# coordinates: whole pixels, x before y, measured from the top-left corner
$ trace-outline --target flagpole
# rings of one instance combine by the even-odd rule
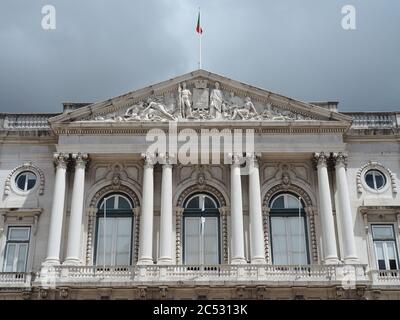
[[[202,33],[200,33],[199,36],[199,69],[202,69]]]
[[[199,69],[202,69],[202,32],[199,32]],[[199,8],[199,17],[200,19],[201,12],[200,5]],[[201,27],[201,22],[200,24],[200,29]]]

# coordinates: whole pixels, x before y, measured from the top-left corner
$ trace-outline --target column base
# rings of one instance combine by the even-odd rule
[[[358,264],[360,263],[357,257],[348,257],[344,258],[344,263],[347,264],[351,265]]]
[[[251,264],[266,264],[266,259],[262,257],[255,257],[251,259]]]
[[[172,260],[172,258],[166,257],[162,257],[158,259],[157,264],[162,265],[172,265],[174,264]]]
[[[72,258],[66,258],[66,259],[62,264],[62,265],[71,266],[77,266],[82,265],[82,263],[79,258],[74,258],[70,257]]]
[[[60,266],[60,262],[59,258],[46,258],[44,262],[42,263],[42,267]]]
[[[137,265],[153,265],[154,263],[152,258],[140,258],[137,263]]]
[[[231,264],[247,264],[247,262],[245,258],[234,258],[231,260]]]
[[[324,262],[325,265],[329,265],[336,264],[336,265],[338,264],[342,264],[340,260],[336,257],[329,257],[325,259]]]

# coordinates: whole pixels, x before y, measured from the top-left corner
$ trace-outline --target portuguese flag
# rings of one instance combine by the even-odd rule
[[[204,33],[203,32],[203,30],[200,23],[200,10],[198,14],[198,19],[196,28],[196,32],[200,34]]]

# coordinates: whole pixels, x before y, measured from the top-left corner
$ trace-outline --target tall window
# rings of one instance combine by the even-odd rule
[[[395,270],[399,269],[397,252],[395,235],[393,225],[372,225],[372,233],[377,263],[379,270]]]
[[[309,264],[307,237],[306,226],[306,217],[304,212],[303,205],[294,195],[287,193],[276,195],[270,202],[270,233],[272,249],[272,259],[274,264],[281,265],[290,265]]]
[[[3,271],[6,272],[26,272],[26,268],[27,262],[29,245],[30,237],[30,227],[9,227],[8,230]]]
[[[96,265],[131,265],[132,237],[132,228],[133,224],[132,211],[132,202],[125,195],[119,194],[112,194],[102,199],[99,203],[98,208],[96,228],[97,228],[96,251]]]
[[[210,196],[206,194],[196,194],[188,199],[186,202],[183,217],[183,228],[184,239],[183,243],[184,251],[184,263],[190,265],[212,265],[220,263],[220,248],[219,225],[219,215],[217,202]]]

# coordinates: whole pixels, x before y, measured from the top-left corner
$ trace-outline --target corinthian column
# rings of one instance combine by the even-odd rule
[[[239,155],[233,153],[232,157],[231,174],[231,225],[232,247],[232,253],[231,264],[242,264],[246,263],[244,252],[244,242],[243,219],[242,196],[241,179],[240,164],[240,160]]]
[[[257,158],[255,154],[247,154],[248,163],[249,167],[249,208],[250,230],[250,244],[251,264],[266,264],[265,255],[264,239],[263,222],[262,215],[261,192],[260,184],[259,167]]]
[[[346,173],[346,167],[347,155],[340,152],[333,155],[335,163],[336,181],[336,185],[338,193],[338,199],[340,218],[341,224],[340,222],[343,245],[343,258],[345,263],[349,264],[358,263],[358,259],[356,251],[355,241],[353,227],[353,221],[351,208],[350,201],[348,183]]]
[[[158,264],[172,264],[172,221],[173,223],[172,216],[172,165],[171,156],[167,154],[166,156],[162,157],[163,161],[162,170],[161,200],[160,225],[160,256],[158,260]]]
[[[68,234],[67,253],[67,257],[64,264],[69,265],[76,265],[81,264],[80,255],[82,224],[83,209],[84,195],[85,173],[85,169],[88,157],[88,155],[79,153],[77,154],[73,154],[71,158],[75,160],[75,168],[74,181],[72,195],[71,210]]]
[[[66,174],[68,155],[61,153],[56,153],[54,156],[54,160],[56,167],[56,171],[54,189],[52,206],[50,220],[49,235],[48,240],[47,255],[43,265],[58,265],[60,262],[60,251],[62,231],[62,227],[64,212],[65,191],[66,185]]]
[[[142,194],[141,217],[140,222],[139,245],[139,253],[138,264],[144,265],[149,264],[153,264],[152,248],[153,236],[153,214],[154,184],[153,169],[155,162],[155,156],[152,154],[143,154],[144,160],[144,168],[143,179]]]
[[[331,195],[330,191],[328,174],[327,167],[327,156],[322,152],[320,153],[315,153],[314,156],[317,163],[318,181],[318,185],[320,210],[322,232],[324,251],[324,259],[326,264],[336,264],[339,262],[337,252],[336,243],[334,222],[332,210]]]

